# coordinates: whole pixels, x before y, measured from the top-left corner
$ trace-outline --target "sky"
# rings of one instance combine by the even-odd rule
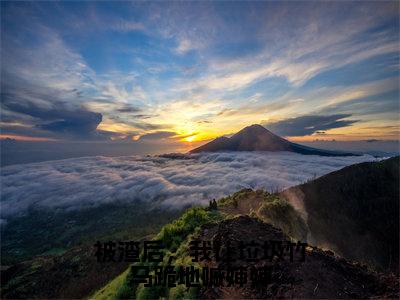
[[[399,141],[399,2],[336,1],[292,2],[258,1],[240,2],[211,1],[169,2],[114,2],[100,1],[30,2],[2,1],[1,6],[1,138],[8,143],[21,143],[25,149],[27,142],[40,153],[49,144],[61,151],[73,147],[97,153],[118,144],[119,153],[187,150],[221,135],[229,135],[250,124],[261,124],[273,132],[296,142],[329,141],[347,142],[368,141]]]

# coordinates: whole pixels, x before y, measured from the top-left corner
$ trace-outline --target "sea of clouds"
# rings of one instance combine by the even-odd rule
[[[178,159],[159,156],[97,157],[88,157],[3,167],[1,173],[1,216],[3,223],[8,218],[25,213],[31,207],[64,210],[74,210],[96,206],[107,203],[127,202],[132,203],[138,200],[161,203],[168,208],[175,208],[195,204],[206,204],[211,199],[228,195],[243,188],[263,189],[275,191],[295,185],[355,163],[375,160],[372,156],[330,157],[297,154],[285,152],[230,152],[225,153],[212,153],[185,155]]]

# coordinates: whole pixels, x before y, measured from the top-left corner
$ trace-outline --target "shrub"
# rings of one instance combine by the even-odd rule
[[[192,207],[185,212],[178,220],[164,226],[154,240],[161,240],[167,255],[164,256],[164,262],[158,265],[165,265],[167,257],[171,254],[176,257],[180,258],[175,263],[179,264],[183,259],[190,258],[184,256],[183,251],[188,241],[189,235],[194,233],[201,225],[222,219],[222,218],[218,211],[214,210],[210,210],[200,207]],[[163,287],[148,287],[144,288],[143,285],[135,286],[133,285],[131,276],[128,276],[127,284],[133,287],[130,294],[135,295],[137,299],[155,299],[164,298],[169,296],[173,296],[173,298],[191,298],[196,291],[192,289],[185,289],[181,286],[172,289]]]
[[[307,232],[308,232],[306,224],[300,215],[293,207],[290,203],[285,200],[280,198],[276,195],[271,195],[265,199],[265,203],[262,205],[258,211],[258,215],[265,221],[270,223],[275,226],[279,228],[289,236],[295,239],[305,241],[307,237]]]

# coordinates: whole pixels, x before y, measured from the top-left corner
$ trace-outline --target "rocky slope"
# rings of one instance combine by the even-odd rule
[[[331,251],[323,251],[314,247],[307,247],[304,262],[290,262],[287,258],[281,261],[275,256],[272,262],[264,261],[243,264],[240,260],[230,264],[229,267],[234,268],[245,267],[249,268],[253,266],[257,268],[268,265],[271,269],[271,277],[267,285],[252,286],[250,279],[241,287],[236,286],[232,287],[203,287],[200,291],[199,297],[207,299],[260,298],[304,298],[308,299],[315,298],[349,298],[396,297],[398,293],[398,282],[395,276],[391,275],[388,276],[369,271],[366,266],[351,263],[341,258],[335,257]],[[246,243],[253,241],[260,244],[264,241],[275,240],[285,241],[289,239],[282,231],[257,219],[246,216],[240,216],[233,219],[228,219],[216,224],[206,224],[201,227],[198,238],[202,240],[219,240],[223,246],[232,241],[242,241]],[[227,263],[216,263],[213,259],[212,263],[201,263],[202,266],[228,268]]]
[[[245,189],[218,201],[216,206],[211,202],[210,207],[191,209],[175,222],[165,227],[156,238],[167,244],[167,253],[173,257],[177,265],[194,266],[201,270],[205,267],[226,270],[237,270],[241,267],[248,270],[266,268],[270,271],[268,281],[254,285],[249,270],[247,280],[242,286],[236,284],[229,286],[228,272],[223,275],[226,281],[218,286],[202,282],[201,288],[187,287],[181,283],[172,288],[145,287],[141,285],[135,285],[131,272],[127,277],[125,283],[121,285],[117,298],[157,299],[161,297],[170,299],[183,298],[221,299],[244,298],[302,298],[306,299],[335,298],[398,298],[399,280],[397,275],[387,270],[380,272],[372,264],[363,264],[356,260],[348,260],[330,250],[312,246],[306,247],[304,263],[295,259],[292,263],[287,256],[288,248],[283,248],[286,253],[281,260],[278,255],[270,255],[271,259],[261,260],[253,262],[237,259],[233,262],[217,261],[215,253],[211,254],[211,260],[192,262],[190,241],[210,241],[212,246],[216,241],[222,249],[233,245],[254,243],[259,247],[266,241],[305,241],[309,236],[309,227],[301,211],[295,208],[279,194],[271,194],[260,190],[256,191]],[[164,267],[169,264],[166,258],[160,265]],[[222,257],[227,250],[220,252]]]

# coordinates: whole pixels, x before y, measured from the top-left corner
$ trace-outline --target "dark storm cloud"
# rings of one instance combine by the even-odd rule
[[[355,120],[341,120],[351,116],[351,114],[336,114],[332,115],[310,115],[287,119],[273,123],[266,124],[265,126],[270,130],[275,133],[279,135],[286,136],[299,136],[310,135],[314,133],[336,128],[346,127],[358,121]]]
[[[97,82],[93,80],[94,73],[87,65],[81,56],[68,48],[56,33],[49,29],[39,34],[34,40],[41,45],[40,51],[34,51],[29,47],[23,47],[15,41],[14,35],[5,34],[2,46],[1,87],[1,108],[2,112],[1,121],[2,134],[18,135],[36,138],[37,137],[68,141],[69,140],[109,140],[113,137],[121,138],[121,134],[117,132],[105,132],[96,129],[102,121],[104,116],[115,114],[128,117],[130,122],[135,128],[143,130],[159,130],[162,126],[145,123],[140,120],[151,117],[139,108],[131,105],[125,104],[114,110],[96,112],[89,109],[90,103],[116,103],[95,90],[106,85],[101,81]],[[33,26],[30,35],[39,30],[37,26]],[[125,119],[121,118],[123,124]]]
[[[102,116],[100,113],[96,113],[83,110],[77,110],[73,111],[63,111],[61,115],[63,120],[51,122],[46,124],[38,125],[39,128],[50,131],[71,134],[81,136],[81,135],[85,136],[94,134],[97,127],[102,120]],[[50,111],[49,114],[54,113],[54,111]],[[59,113],[58,111],[55,112]]]
[[[10,135],[27,136],[37,138],[37,137],[42,138],[48,138],[53,139],[55,138],[55,134],[53,134],[47,131],[41,129],[37,127],[29,127],[13,125],[13,123],[8,124],[6,121],[2,120],[3,123],[1,127],[1,133],[4,134]]]
[[[62,134],[69,136],[82,137],[89,137],[96,134],[96,129],[102,120],[102,115],[99,113],[92,112],[82,107],[68,107],[66,103],[60,102],[53,102],[44,96],[38,98],[35,100],[42,100],[41,105],[38,105],[39,101],[30,101],[23,97],[17,97],[20,96],[16,93],[1,93],[2,101],[2,109],[14,114],[14,121],[18,120],[18,116],[27,116],[31,117],[35,124],[32,128],[26,128],[27,130],[26,134],[32,133],[35,128],[53,133]]]

